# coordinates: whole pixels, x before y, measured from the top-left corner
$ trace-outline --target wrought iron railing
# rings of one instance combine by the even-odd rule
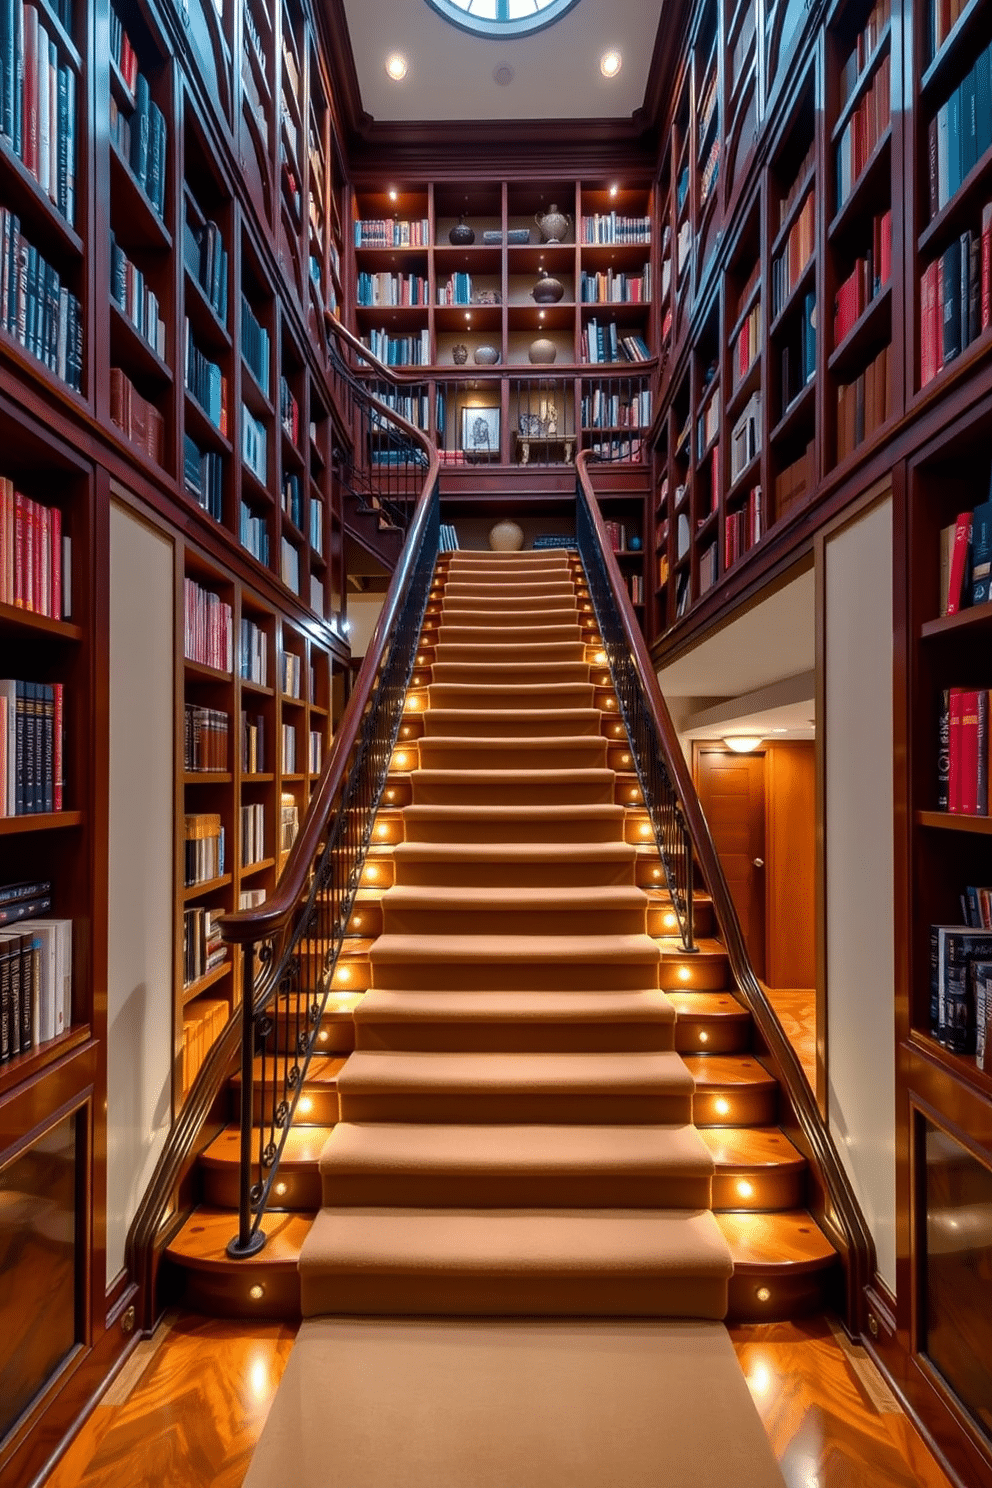
[[[591,451],[584,451],[577,460],[576,535],[597,621],[629,736],[633,757],[686,948],[693,949],[693,888],[696,874],[711,897],[735,985],[754,1021],[759,1045],[782,1084],[791,1112],[790,1135],[811,1161],[823,1199],[810,1207],[844,1259],[847,1324],[856,1333],[864,1329],[865,1287],[874,1279],[875,1245],[844,1165],[798,1058],[751,964],[737,912],[681,747],[604,526],[588,468],[596,463]]]
[[[579,458],[580,478],[577,483],[576,540],[607,661],[630,743],[644,807],[652,827],[685,951],[695,952],[693,882],[694,866],[692,842],[678,790],[668,768],[659,726],[658,697],[653,696],[637,654],[637,640],[643,649],[639,628],[626,603],[618,603],[617,596],[626,590],[588,480],[582,480],[591,456],[585,451]],[[658,682],[649,669],[656,691]]]

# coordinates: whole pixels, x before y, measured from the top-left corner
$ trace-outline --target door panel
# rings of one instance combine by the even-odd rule
[[[696,773],[697,789],[742,927],[747,947],[756,975],[763,978],[765,974],[765,759],[763,752],[742,756],[719,747],[699,745],[696,751]]]

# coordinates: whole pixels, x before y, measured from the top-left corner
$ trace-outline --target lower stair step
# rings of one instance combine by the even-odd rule
[[[494,1208],[626,1208],[703,1209],[709,1206],[712,1158],[693,1126],[525,1126],[366,1124],[342,1123],[331,1133],[320,1158],[323,1204],[333,1207]]]
[[[719,1213],[714,1216],[734,1259],[734,1275],[730,1287],[729,1320],[744,1321],[777,1320],[830,1310],[837,1304],[833,1293],[841,1275],[840,1260],[833,1246],[807,1211],[796,1210],[782,1213],[761,1214]]]
[[[645,899],[643,891],[631,885],[577,886],[565,895],[559,889],[542,887],[507,888],[495,896],[490,888],[470,886],[395,886],[385,894],[382,903],[384,933],[443,936],[474,934],[509,936],[535,934],[576,936],[612,934],[636,935],[644,929]]]
[[[382,935],[371,949],[372,985],[381,988],[436,991],[448,988],[506,991],[542,989],[554,990],[641,990],[656,983],[659,952],[655,942],[645,935],[620,935],[548,936],[536,935],[450,935],[439,941],[428,935]]]
[[[666,994],[677,1012],[676,1047],[684,1054],[723,1054],[740,1052],[747,1049],[751,1038],[752,1024],[750,1012],[729,992],[713,993],[685,993],[672,990]]]
[[[656,989],[639,991],[573,992],[409,992],[373,990],[365,994],[355,1017],[356,1046],[364,1049],[465,1052],[609,1052],[672,1049],[676,1018],[668,998]]]
[[[338,1076],[347,1061],[343,1058],[315,1054],[311,1059],[297,1108],[297,1120],[319,1125],[334,1125],[338,1119]],[[254,1065],[253,1106],[253,1123],[266,1121],[272,1108],[272,1095],[274,1087],[282,1094],[287,1062],[284,1055],[275,1060],[269,1058],[264,1063],[264,1083],[263,1078],[263,1060],[256,1058]],[[241,1083],[240,1072],[232,1078],[230,1085],[234,1112],[240,1109]]]
[[[617,840],[624,815],[623,808],[614,804],[599,804],[568,807],[534,804],[523,806],[444,805],[440,806],[413,805],[404,810],[405,842],[495,843],[612,842]]]
[[[778,1128],[745,1127],[741,1128],[704,1128],[699,1134],[715,1161],[712,1204],[714,1210],[741,1211],[762,1211],[800,1209],[805,1200],[807,1168],[806,1160]]]
[[[684,1061],[696,1084],[693,1108],[695,1124],[702,1127],[737,1126],[769,1126],[776,1120],[778,1087],[777,1082],[755,1058],[749,1056],[687,1055]]]
[[[373,1121],[481,1123],[628,1124],[656,1123],[685,1124],[691,1119],[692,1081],[681,1059],[672,1051],[618,1054],[519,1054],[399,1053],[358,1050],[348,1061],[338,1080],[342,1117],[346,1121]]]
[[[319,1159],[333,1127],[294,1125],[290,1130],[271,1194],[271,1207],[276,1210],[315,1212],[322,1202],[319,1172]],[[203,1200],[209,1205],[236,1211],[239,1203],[240,1128],[232,1124],[223,1130],[201,1154],[199,1165],[203,1181]],[[260,1133],[257,1128],[252,1135],[252,1155],[256,1156],[260,1149]]]
[[[535,708],[487,712],[474,709],[444,708],[432,707],[423,717],[424,737],[469,736],[495,740],[505,736],[540,738],[565,735],[602,736],[602,716],[600,710],[592,707],[574,708]]]
[[[634,849],[623,842],[426,843],[405,841],[394,849],[395,882],[399,885],[441,886],[445,884],[489,888],[553,887],[560,890],[583,886],[633,883]]]
[[[329,1313],[355,1315],[696,1317],[718,1319],[724,1316],[732,1267],[728,1247],[709,1211],[579,1210],[323,1209],[318,1215],[300,1254],[301,1299],[305,1317]]]
[[[169,1243],[163,1259],[169,1293],[182,1307],[214,1316],[287,1319],[300,1317],[299,1260],[303,1244],[315,1216],[297,1213],[267,1214],[262,1223],[266,1244],[256,1255],[239,1261],[227,1256],[227,1244],[238,1232],[237,1213],[201,1205]]]
[[[606,768],[588,768],[536,769],[419,769],[411,772],[413,799],[416,805],[549,806],[570,807],[575,804],[607,804],[614,799],[614,773]]]

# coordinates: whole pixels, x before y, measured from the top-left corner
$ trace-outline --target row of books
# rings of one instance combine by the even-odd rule
[[[615,322],[601,323],[591,318],[583,328],[581,336],[580,351],[582,362],[589,364],[597,364],[621,361],[636,362],[647,361],[651,356],[644,338],[637,333],[622,334]]]
[[[815,291],[811,290],[803,296],[797,320],[781,348],[781,382],[783,406],[783,414],[814,377],[816,370],[817,320]]]
[[[191,221],[187,204],[184,233],[184,259],[187,270],[199,285],[215,313],[224,324],[227,320],[228,278],[228,253],[224,246],[220,228],[211,220],[206,220],[200,227]]]
[[[954,1053],[975,1056],[978,1067],[984,1069],[992,1065],[992,1054],[990,1050],[992,1011],[992,934],[985,928],[966,926],[931,925],[930,937],[930,1032],[936,1040]]]
[[[835,148],[836,184],[836,197],[838,209],[845,203],[872,153],[889,126],[891,117],[891,66],[890,55],[886,54],[880,63],[867,90],[853,111]]]
[[[383,363],[390,366],[427,365],[431,362],[429,328],[425,327],[418,332],[408,335],[392,335],[383,328],[370,330],[363,340],[373,354]]]
[[[810,143],[805,156],[794,176],[787,191],[780,199],[777,229],[780,231],[790,216],[793,208],[800,195],[807,186],[809,177],[814,167],[816,158],[816,141],[815,136]]]
[[[992,146],[992,44],[980,49],[972,68],[931,120],[928,132],[928,181],[930,216],[934,216],[946,206],[976,165]]]
[[[715,61],[711,68],[709,80],[703,84],[697,106],[697,132],[698,136],[697,151],[701,151],[704,147],[707,135],[716,113],[718,102],[718,73]]]
[[[938,731],[937,808],[951,814],[984,817],[989,816],[989,694],[987,690],[952,687],[941,692]]]
[[[927,266],[920,280],[920,383],[924,386],[984,332],[992,321],[992,205],[992,201],[983,207],[980,234],[968,229],[953,239],[942,255]]]
[[[614,392],[607,387],[597,387],[582,397],[580,404],[580,420],[582,429],[613,428],[648,428],[651,422],[651,391],[647,387],[633,394]]]
[[[731,430],[730,455],[731,459],[730,480],[735,483],[762,448],[762,393],[759,387],[751,396]],[[717,474],[716,491],[720,487]],[[716,473],[719,467],[714,467]]]
[[[138,72],[134,92],[134,108],[130,115],[124,114],[113,95],[110,100],[109,127],[111,142],[145,193],[154,212],[161,219],[164,215],[168,150],[168,133],[166,121],[162,112],[150,97],[148,80]]]
[[[227,381],[218,364],[214,363],[197,347],[188,317],[184,321],[184,381],[186,388],[196,401],[210,422],[226,437],[228,430]]]
[[[242,461],[262,485],[266,485],[267,473],[267,431],[264,423],[253,415],[243,402],[241,411],[242,415]]]
[[[181,1047],[181,1089],[183,1097],[188,1093],[211,1048],[225,1028],[229,1018],[229,1008],[226,1001],[201,997],[194,1000],[184,1012]]]
[[[928,49],[927,54],[929,61],[934,58],[960,17],[969,0],[926,0],[925,9]]]
[[[81,391],[83,360],[83,328],[80,301],[61,281],[59,273],[26,238],[21,230],[20,219],[6,207],[0,207],[0,317],[5,331],[73,390]]]
[[[716,583],[718,576],[718,550],[715,540],[700,552],[698,560],[698,593],[700,597],[704,594]]]
[[[281,659],[280,678],[280,688],[284,696],[296,699],[301,698],[302,660],[300,655],[290,651],[283,651]]]
[[[456,529],[452,523],[441,523],[439,533],[439,552],[456,551],[459,547]]]
[[[988,602],[992,595],[992,493],[990,499],[973,510],[960,512],[954,521],[940,530],[939,615],[954,614],[964,608]]]
[[[311,547],[317,555],[323,555],[324,547],[324,509],[322,501],[313,498],[309,504],[309,539]]]
[[[192,578],[186,577],[184,581],[184,656],[190,661],[230,673],[232,668],[233,620],[232,607],[214,592],[201,586]]]
[[[840,71],[839,84],[841,109],[854,91],[861,76],[872,57],[890,18],[891,9],[890,0],[876,0],[864,26],[857,36],[854,46]]]
[[[609,544],[614,553],[626,552],[630,550],[630,537],[634,536],[639,546],[640,538],[638,534],[630,532],[627,524],[613,519],[604,519],[604,526]]]
[[[290,792],[282,792],[280,806],[280,821],[279,844],[280,852],[285,852],[289,850],[295,841],[299,831],[299,809],[294,797]]]
[[[430,241],[430,227],[427,218],[412,221],[388,218],[384,219],[357,219],[354,228],[354,245],[359,248],[395,248],[428,246]]]
[[[184,772],[225,772],[228,768],[229,715],[221,710],[186,702],[184,717]]]
[[[241,718],[241,769],[246,774],[259,774],[265,772],[265,723],[264,716],[260,714],[249,714],[242,709]]]
[[[603,441],[595,441],[588,446],[594,458],[607,462],[641,463],[645,455],[641,438],[624,437]]]
[[[797,217],[790,227],[784,244],[779,254],[773,258],[771,268],[773,317],[778,315],[787,303],[794,289],[800,282],[815,251],[816,213],[816,196],[812,187],[807,193]]]
[[[0,679],[0,817],[28,815],[58,811],[63,807],[64,785],[63,775],[64,759],[63,684]]]
[[[77,77],[72,66],[60,61],[58,33],[45,25],[45,12],[24,0],[2,0],[0,7],[0,134],[68,223],[74,223],[77,104]]]
[[[241,617],[239,629],[239,675],[244,679],[260,686],[267,686],[268,636],[264,630],[247,617]]]
[[[649,262],[645,264],[639,275],[609,269],[601,272],[582,271],[580,277],[580,302],[640,303],[651,301],[651,272]]]
[[[220,452],[201,449],[193,438],[187,432],[184,436],[184,481],[185,489],[202,509],[220,523],[223,519],[223,458]]]
[[[719,165],[722,148],[722,143],[718,132],[711,144],[700,174],[700,205],[704,205],[709,198],[719,179]]]
[[[45,914],[52,906],[52,882],[47,880],[27,880],[0,885],[0,926],[12,925],[22,920]]]
[[[143,272],[129,260],[111,232],[111,296],[141,336],[161,359],[165,359],[165,321],[160,317],[158,297],[146,282]]]
[[[632,573],[625,576],[626,590],[633,605],[644,605],[644,579],[642,573]]]
[[[71,615],[71,539],[62,529],[62,511],[57,507],[47,507],[16,491],[12,480],[0,476],[0,603],[51,618],[64,619]]]
[[[285,723],[281,724],[281,752],[282,770],[284,774],[289,775],[297,773],[297,733],[295,725]]]
[[[280,376],[279,401],[280,422],[284,433],[288,436],[293,445],[298,447],[300,436],[300,411],[298,401],[293,393],[288,380],[285,376]]]
[[[72,955],[72,921],[67,919],[41,920],[26,918],[13,927],[0,930],[0,1064],[58,1036],[71,1025]]]
[[[581,242],[585,245],[639,243],[650,243],[652,238],[652,219],[647,216],[630,216],[612,211],[605,213],[595,213],[581,217]]]
[[[732,351],[735,384],[743,380],[749,372],[761,350],[763,320],[760,298],[752,307],[740,327]]]
[[[869,304],[880,294],[891,278],[891,208],[884,213],[873,218],[871,246],[863,257],[856,259],[851,272],[839,286],[835,297],[833,335],[835,348],[846,337]]]
[[[724,528],[724,570],[728,569],[761,539],[764,529],[764,516],[761,485],[756,485],[749,490],[744,505],[726,514]]]
[[[718,397],[711,394],[697,418],[697,459],[702,459],[719,432],[720,416],[720,405]]]
[[[473,289],[472,276],[466,271],[454,271],[444,284],[437,284],[437,302],[439,306],[470,305],[473,301]],[[360,301],[360,303],[372,303],[423,304],[427,302],[428,290],[426,279],[418,280],[412,275],[406,278],[406,298],[394,299],[381,299],[377,301]]]
[[[309,734],[308,759],[308,770],[311,775],[316,775],[320,773],[322,766],[323,734],[318,730],[311,730]]]
[[[422,430],[427,430],[429,426],[431,402],[429,394],[425,391],[400,392],[399,390],[383,388],[376,392],[377,399]],[[443,434],[445,419],[445,397],[443,391],[438,391],[436,404],[438,436]]]
[[[294,472],[284,475],[282,485],[282,509],[294,526],[301,530],[303,525],[303,492],[302,485],[299,475]]]
[[[183,919],[183,987],[188,987],[200,980],[225,961],[227,955],[227,949],[222,940],[218,922],[223,911],[206,909],[201,907],[191,907],[184,910]]]
[[[284,535],[280,540],[280,576],[283,583],[294,593],[299,595],[301,591],[300,553]]]
[[[851,384],[838,386],[837,439],[837,458],[840,462],[885,422],[891,407],[891,347],[885,346]]]
[[[110,418],[128,439],[155,463],[162,465],[164,456],[164,417],[151,401],[141,395],[121,368],[110,367]]]
[[[187,813],[184,818],[184,883],[186,887],[209,882],[224,875],[225,869],[225,833],[219,813]]]
[[[815,442],[811,440],[804,453],[775,475],[773,488],[774,514],[776,519],[782,517],[794,506],[802,503],[812,491],[815,475]]]
[[[270,383],[270,339],[268,331],[259,323],[247,299],[243,293],[241,309],[241,350],[243,359],[248,366],[261,390],[267,395]]]
[[[246,550],[264,566],[269,566],[269,538],[267,520],[264,515],[256,515],[248,504],[243,499],[240,503],[239,520],[239,540]]]
[[[245,868],[263,861],[265,857],[265,835],[264,806],[260,803],[251,803],[240,806],[241,866]]]

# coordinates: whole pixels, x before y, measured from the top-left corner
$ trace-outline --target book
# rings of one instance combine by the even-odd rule
[[[976,1030],[975,988],[973,971],[974,963],[992,957],[992,936],[986,931],[977,931],[968,926],[934,926],[931,930],[931,973],[936,975],[936,1019],[934,1023],[934,988],[931,984],[931,1032],[939,1042],[958,1054],[975,1054]],[[933,966],[933,939],[936,931],[936,967]]]
[[[972,528],[972,515],[970,511],[960,513],[956,519],[954,539],[949,566],[947,604],[942,613],[952,616],[962,608],[962,597],[970,594],[970,586],[967,582]]]

